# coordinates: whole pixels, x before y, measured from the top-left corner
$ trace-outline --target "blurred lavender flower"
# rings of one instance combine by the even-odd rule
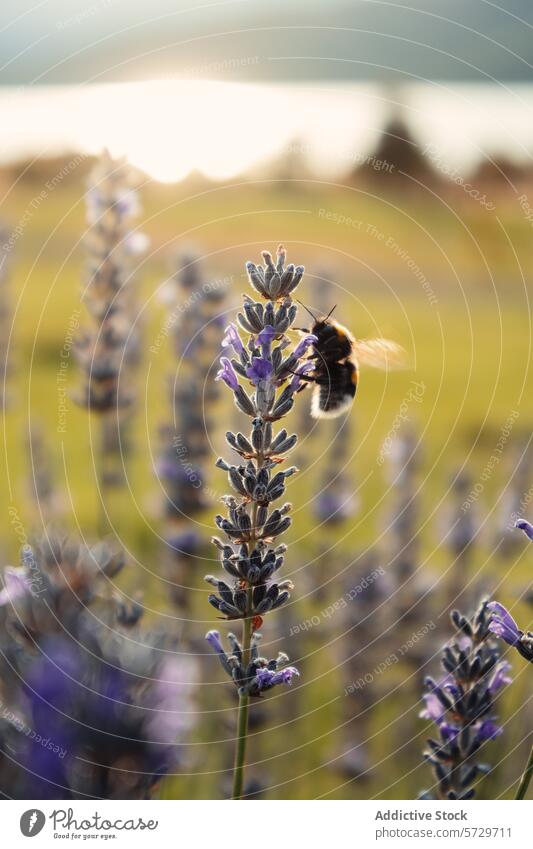
[[[32,424],[28,441],[29,462],[31,471],[31,475],[28,487],[41,515],[47,521],[58,515],[63,509],[62,499],[55,485],[52,468],[51,453],[45,442],[42,428]]]
[[[392,485],[391,504],[387,517],[387,539],[391,561],[391,567],[396,577],[399,591],[404,587],[409,594],[412,590],[410,582],[417,569],[420,545],[419,532],[420,521],[419,478],[423,459],[419,445],[418,435],[414,429],[405,427],[401,433],[395,437],[386,456],[389,479]],[[408,607],[410,602],[403,599],[401,603]]]
[[[421,519],[421,471],[424,460],[418,433],[414,427],[405,425],[392,441],[386,454],[388,477],[391,484],[391,504],[385,519],[387,531],[384,535],[384,545],[388,559],[388,568],[395,586],[386,613],[399,623],[399,628],[395,629],[394,639],[410,637],[413,627],[422,621],[430,622],[433,612],[432,607],[434,595],[432,591],[436,578],[428,568],[420,569]],[[433,654],[432,636],[420,642],[414,651],[410,651],[405,659],[417,672]]]
[[[173,275],[165,300],[170,309],[169,318],[172,323],[172,340],[176,357],[177,375],[169,384],[172,423],[161,429],[163,449],[158,465],[158,474],[165,491],[166,544],[165,571],[170,582],[173,602],[181,609],[188,608],[191,593],[187,590],[193,582],[194,566],[202,548],[201,534],[191,531],[191,521],[205,510],[209,503],[206,461],[212,454],[208,435],[212,426],[212,409],[219,396],[219,386],[212,381],[206,381],[206,376],[219,350],[220,332],[224,325],[223,308],[226,292],[226,281],[205,282],[198,259],[190,253],[177,258],[178,269]],[[225,345],[239,347],[236,328],[231,327],[226,330]]]
[[[85,376],[85,386],[79,402],[101,416],[101,429],[99,451],[99,482],[102,487],[124,483],[123,459],[128,449],[127,427],[133,396],[131,391],[133,371],[140,357],[140,345],[135,270],[139,254],[146,249],[146,237],[131,230],[131,221],[139,214],[140,208],[132,171],[123,160],[113,160],[106,150],[90,173],[86,202],[89,227],[85,240],[87,258],[84,300],[94,325],[78,340],[76,348],[77,359]]]
[[[194,693],[197,666],[191,659],[175,652],[175,641],[164,633],[149,632],[141,626],[142,606],[128,603],[106,591],[100,592],[99,585],[114,576],[124,561],[103,543],[91,548],[74,542],[47,542],[23,550],[23,567],[19,570],[6,569],[0,607],[0,616],[7,620],[1,631],[0,694],[3,706],[0,735],[12,757],[5,763],[0,759],[0,792],[19,799],[123,798],[140,800],[153,794],[161,778],[176,766],[184,750],[184,740],[195,720]],[[89,608],[98,601],[99,605],[96,616]]]
[[[345,470],[349,460],[352,443],[352,428],[349,419],[342,419],[339,426],[337,419],[331,423],[335,430],[330,436],[330,443],[331,447],[327,455],[323,482],[320,489],[313,502],[314,513],[319,521],[324,524],[334,526],[354,516],[359,506],[359,501],[354,489],[353,477]]]
[[[426,678],[426,692],[423,698],[425,705],[420,715],[436,724],[439,738],[428,738],[424,757],[432,767],[436,783],[437,798],[447,800],[472,798],[475,794],[475,784],[479,776],[489,771],[489,767],[478,761],[478,754],[483,743],[493,740],[504,731],[497,723],[494,713],[494,702],[503,687],[512,681],[507,674],[511,665],[500,659],[498,648],[492,637],[490,606],[485,600],[470,620],[455,609],[450,616],[461,637],[446,645],[442,652],[441,663],[444,673],[437,681],[430,677]],[[422,798],[433,799],[432,791],[424,791]]]
[[[285,266],[285,250],[279,246],[275,263],[270,253],[263,252],[265,267],[249,262],[246,267],[252,286],[266,303],[255,301],[246,296],[238,320],[241,329],[250,336],[246,345],[232,345],[236,356],[232,359],[222,358],[220,376],[232,391],[236,407],[251,419],[250,436],[229,431],[226,436],[229,445],[244,461],[236,466],[219,458],[217,466],[227,472],[230,485],[236,494],[223,497],[229,515],[216,515],[216,524],[229,540],[225,543],[215,537],[214,542],[220,552],[221,565],[231,579],[230,583],[209,575],[205,578],[217,591],[209,596],[210,603],[226,620],[243,620],[243,636],[241,642],[229,634],[232,653],[226,654],[217,632],[209,632],[207,639],[218,655],[223,667],[236,684],[239,694],[238,739],[234,774],[234,798],[242,798],[249,701],[250,696],[260,696],[265,690],[282,683],[288,684],[297,673],[293,667],[281,668],[288,660],[283,654],[270,661],[259,657],[257,645],[259,628],[265,614],[281,607],[288,599],[293,584],[289,581],[276,581],[275,576],[283,564],[286,547],[273,542],[290,527],[290,503],[275,508],[272,504],[283,496],[287,479],[297,470],[293,466],[281,472],[276,470],[285,453],[295,446],[298,438],[283,428],[276,435],[272,427],[293,408],[296,389],[291,375],[300,365],[287,333],[295,320],[297,308],[290,298],[303,276],[303,267]],[[238,377],[248,379],[254,391],[250,394],[240,384]]]
[[[498,510],[493,539],[494,546],[503,556],[511,557],[518,553],[521,547],[521,538],[513,532],[515,527],[520,527],[518,524],[529,501],[528,495],[533,468],[533,453],[528,450],[529,434],[523,437],[517,436],[516,445],[511,445],[509,456],[506,466],[505,487],[498,501]]]
[[[451,480],[449,501],[444,515],[443,530],[444,543],[450,552],[451,558],[447,579],[447,593],[450,605],[462,604],[466,607],[471,607],[483,592],[483,588],[476,588],[469,579],[479,530],[481,523],[476,503],[470,497],[474,483],[468,471],[462,470],[455,473]]]
[[[5,587],[0,593],[0,604],[9,604],[12,608],[10,630],[29,648],[47,635],[65,630],[75,634],[81,623],[81,618],[87,606],[97,597],[105,594],[106,584],[120,572],[124,565],[123,553],[102,542],[94,547],[49,534],[37,541],[33,546],[25,545],[21,552],[21,566],[17,569],[8,566],[4,572]]]

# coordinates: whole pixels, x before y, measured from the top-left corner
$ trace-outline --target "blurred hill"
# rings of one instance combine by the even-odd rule
[[[34,85],[38,84],[190,76],[216,79],[258,81],[345,80],[382,80],[391,78],[465,80],[532,80],[533,55],[533,6],[529,0],[507,0],[505,10],[483,0],[411,0],[408,8],[398,0],[293,0],[288,4],[279,0],[242,0],[193,6],[184,0],[94,0],[54,0],[34,7],[29,1],[5,0],[0,11],[0,48],[4,61],[0,84]]]

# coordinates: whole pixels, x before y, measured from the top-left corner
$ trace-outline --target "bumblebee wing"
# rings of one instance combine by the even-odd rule
[[[405,350],[399,345],[391,340],[383,338],[365,340],[356,340],[353,345],[353,353],[355,358],[359,363],[375,368],[387,370],[392,369],[401,369],[407,367],[407,358]]]

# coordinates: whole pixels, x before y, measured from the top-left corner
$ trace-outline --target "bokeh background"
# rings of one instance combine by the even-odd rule
[[[209,542],[225,479],[213,462],[228,451],[223,434],[239,425],[231,399],[213,390],[220,340],[246,289],[245,262],[283,243],[291,261],[307,266],[300,297],[318,311],[337,305],[337,316],[359,337],[392,337],[408,351],[408,369],[396,372],[364,371],[351,415],[335,423],[311,421],[304,392],[292,421],[301,438],[289,495],[294,507],[286,568],[296,587],[289,607],[267,619],[263,637],[270,654],[284,649],[302,672],[297,685],[255,707],[248,791],[264,798],[413,798],[431,780],[420,755],[428,724],[419,718],[423,674],[438,667],[437,651],[454,634],[447,615],[455,604],[467,610],[486,594],[508,603],[525,627],[531,620],[531,548],[510,530],[514,517],[533,517],[531,331],[533,204],[533,13],[528,2],[412,2],[229,2],[202,4],[109,0],[92,3],[4,3],[0,14],[1,200],[1,335],[4,409],[0,504],[4,518],[0,547],[4,564],[17,564],[21,542],[62,530],[91,542],[100,536],[103,503],[108,533],[125,549],[128,565],[112,584],[123,600],[143,599],[147,627],[177,636],[185,705],[177,763],[156,791],[165,798],[218,798],[228,795],[235,703],[202,639],[215,623],[202,576],[216,568]],[[125,378],[135,399],[105,487],[98,486],[99,419],[73,400],[83,381],[73,356],[62,356],[86,326],[87,246],[95,221],[87,220],[88,180],[104,148],[115,158],[126,155],[138,202],[130,228],[147,237],[129,272],[135,280],[135,365]],[[483,798],[506,797],[522,769],[531,732],[531,682],[525,663],[513,656],[515,681],[498,706],[505,730],[486,757],[494,767],[479,790]],[[188,420],[189,400],[169,395],[169,386],[198,388],[201,418]],[[1,704],[27,713],[25,697],[5,678]],[[191,308],[190,292],[213,292]],[[190,552],[182,535],[194,534]]]

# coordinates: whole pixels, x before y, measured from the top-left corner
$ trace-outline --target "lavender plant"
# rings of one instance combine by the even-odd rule
[[[491,601],[487,607],[491,612],[489,628],[492,633],[510,646],[516,649],[521,656],[528,662],[533,663],[533,633],[529,631],[524,631],[518,627],[517,623],[507,609],[497,601]],[[515,799],[524,799],[533,774],[533,745],[516,795]],[[533,525],[524,519],[518,519],[515,523],[515,528],[523,531],[530,541],[533,541]]]
[[[86,199],[89,228],[85,240],[87,255],[85,288],[83,296],[93,325],[78,341],[76,348],[77,359],[85,375],[85,386],[79,402],[100,418],[100,444],[98,448],[98,477],[103,511],[102,530],[107,528],[104,495],[108,485],[121,481],[121,474],[117,472],[117,454],[121,460],[127,444],[124,432],[125,417],[133,399],[127,373],[139,357],[139,341],[136,321],[134,271],[137,256],[146,246],[145,236],[131,229],[131,220],[139,214],[138,196],[133,184],[133,175],[124,160],[113,160],[106,151],[91,172]]]
[[[176,379],[169,381],[169,390],[172,422],[162,429],[163,451],[158,464],[158,472],[165,488],[166,547],[169,553],[167,570],[171,581],[173,599],[178,608],[188,607],[191,565],[202,546],[202,537],[191,528],[191,521],[204,511],[209,503],[206,481],[207,477],[206,460],[212,454],[208,434],[212,425],[211,409],[219,396],[219,386],[210,380],[205,386],[205,377],[218,352],[223,321],[222,308],[226,293],[224,283],[204,282],[196,256],[188,254],[180,258],[178,271],[173,275],[172,286],[167,288],[165,299],[172,308],[169,318],[173,323],[173,343],[179,372]]]
[[[9,756],[0,760],[0,793],[17,798],[146,798],[153,795],[159,781],[176,765],[194,714],[193,690],[194,674],[189,658],[176,653],[173,635],[147,630],[142,625],[142,607],[110,593],[107,585],[125,564],[122,554],[101,543],[91,548],[83,544],[48,536],[32,547],[23,547],[21,568],[4,570],[4,586],[0,593],[0,696],[3,709],[0,724],[0,737]]]
[[[493,544],[503,556],[510,557],[515,555],[520,548],[520,539],[514,531],[517,521],[523,521],[520,519],[528,499],[527,493],[530,488],[530,482],[532,476],[533,456],[528,450],[529,432],[526,438],[519,438],[509,461],[505,488],[499,500],[498,518],[496,523]]]
[[[392,494],[387,520],[387,532],[384,536],[384,546],[388,559],[387,569],[395,585],[387,609],[387,616],[398,623],[391,637],[408,640],[421,621],[428,622],[433,612],[431,591],[435,579],[428,569],[420,569],[421,526],[421,508],[422,504],[420,474],[424,460],[416,428],[404,428],[403,432],[395,437],[387,452],[387,465]],[[426,638],[409,651],[405,659],[417,671],[433,653],[432,640]]]
[[[331,448],[328,453],[323,483],[313,503],[314,512],[318,520],[325,525],[333,527],[353,517],[357,511],[359,505],[357,496],[354,492],[354,482],[350,475],[346,473],[345,468],[349,460],[352,442],[352,431],[349,420],[343,419],[339,425],[336,419],[332,424],[336,426],[331,436]]]
[[[445,544],[450,553],[452,560],[448,573],[447,590],[450,606],[461,605],[467,608],[474,606],[476,600],[483,594],[483,590],[476,592],[472,586],[471,571],[479,529],[481,523],[475,503],[471,503],[469,499],[474,483],[469,472],[463,469],[455,474],[450,483],[450,497],[443,523],[445,530]]]
[[[232,465],[220,458],[216,465],[226,472],[235,495],[223,496],[228,516],[216,515],[216,525],[228,537],[225,542],[216,537],[213,541],[220,553],[221,566],[231,578],[231,583],[211,576],[205,578],[216,590],[208,600],[225,620],[242,622],[242,636],[228,635],[230,650],[225,651],[218,631],[210,631],[205,637],[216,652],[225,671],[237,687],[239,699],[233,790],[233,798],[242,798],[250,700],[280,684],[288,684],[299,674],[296,668],[287,665],[288,658],[283,652],[270,661],[259,654],[260,629],[265,614],[278,609],[288,600],[292,584],[289,580],[277,581],[275,576],[283,565],[286,546],[275,542],[291,525],[289,502],[278,507],[273,504],[284,496],[286,481],[297,469],[276,470],[297,442],[297,436],[282,428],[275,433],[275,425],[293,409],[295,395],[302,387],[301,376],[314,367],[301,359],[316,338],[308,334],[294,346],[287,334],[295,320],[297,308],[291,299],[304,274],[303,266],[285,265],[286,251],[280,245],[274,262],[269,252],[263,252],[265,267],[249,262],[246,267],[250,283],[263,302],[244,296],[243,311],[238,314],[238,323],[249,339],[244,343],[235,324],[228,326],[223,345],[233,351],[233,356],[223,356],[217,379],[224,381],[233,394],[236,407],[251,420],[250,434],[227,432],[226,441],[242,459],[241,465]],[[252,389],[247,392],[240,381],[246,381]]]
[[[428,738],[424,757],[431,766],[434,774],[437,798],[448,800],[471,799],[475,794],[475,785],[478,778],[491,768],[478,760],[482,745],[498,737],[503,729],[497,723],[494,711],[495,701],[502,688],[512,680],[508,676],[510,664],[501,659],[497,645],[492,638],[491,611],[487,601],[483,601],[474,615],[469,619],[457,610],[452,611],[451,618],[460,636],[444,647],[441,658],[443,674],[437,681],[430,677],[426,678],[426,693],[423,698],[425,705],[420,717],[432,720],[437,726],[438,738]],[[424,791],[422,798],[431,799],[436,798],[431,791]]]
[[[51,453],[46,443],[43,429],[39,423],[31,427],[27,442],[30,471],[28,483],[29,493],[44,520],[49,521],[58,516],[63,508],[62,500],[55,484]]]
[[[354,557],[347,575],[343,598],[348,602],[342,613],[340,629],[343,634],[341,662],[343,672],[346,676],[343,704],[343,734],[342,753],[334,761],[335,767],[349,779],[365,780],[370,776],[372,762],[370,741],[372,737],[372,724],[375,717],[375,707],[387,695],[388,675],[375,674],[384,658],[389,657],[397,645],[391,643],[391,630],[385,615],[394,592],[394,581],[381,565],[375,551],[369,551]]]

